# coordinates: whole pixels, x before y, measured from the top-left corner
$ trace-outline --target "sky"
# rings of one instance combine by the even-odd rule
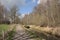
[[[26,0],[26,4],[20,8],[20,12],[23,13],[31,13],[32,12],[34,7],[37,6],[37,0],[32,0],[34,1],[30,0]]]
[[[22,14],[32,13],[30,12],[32,12],[34,7],[38,5],[40,2],[40,0],[0,0],[0,1],[4,6],[5,4],[5,7],[9,8],[13,6],[13,5],[17,5],[20,10],[18,11]]]

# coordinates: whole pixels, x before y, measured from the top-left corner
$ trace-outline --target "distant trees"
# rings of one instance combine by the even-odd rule
[[[48,10],[47,8],[48,20],[49,21],[48,25],[59,26],[57,24],[60,23],[60,22],[57,21],[60,19],[59,17],[60,13],[58,8],[60,8],[58,5],[59,5],[58,1],[59,3],[59,0],[48,0],[47,2]],[[60,24],[59,24],[59,25],[60,25]]]
[[[46,0],[46,2],[44,3],[41,2],[38,6],[36,6],[34,10],[31,14],[27,15],[23,18],[26,24],[28,22],[30,24],[41,25],[48,26],[46,25],[51,26],[60,26],[60,20],[59,22],[60,18],[60,1],[58,0]],[[45,0],[41,0],[43,1]],[[26,19],[26,20],[25,21],[25,19]]]
[[[9,16],[11,23],[20,23],[20,15],[22,14],[18,13],[19,10],[17,6],[15,5],[13,5],[10,9],[9,13],[11,14]]]
[[[18,14],[18,10],[19,10],[17,6],[15,5],[13,5],[10,9],[10,18],[13,24],[14,23],[20,23],[20,17],[19,19],[20,14]]]
[[[6,10],[4,6],[4,4],[3,6],[0,2],[0,22],[1,24],[3,19],[4,21],[5,15],[5,10]]]
[[[5,6],[0,3],[0,23],[2,23],[6,21],[7,22],[8,21],[12,23],[20,23],[20,17],[19,19],[20,13],[18,13],[18,7],[14,5],[8,10]]]
[[[3,14],[2,16],[4,6],[3,5],[2,6],[0,2],[0,19],[3,18]]]

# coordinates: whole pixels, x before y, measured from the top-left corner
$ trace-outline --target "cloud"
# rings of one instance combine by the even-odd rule
[[[32,2],[36,2],[36,0],[32,0]]]
[[[23,17],[24,19],[25,14],[20,14],[22,15],[18,17],[22,19]]]
[[[0,0],[0,1],[3,5],[11,7],[11,6],[16,5],[14,4],[21,6],[19,5],[24,5],[25,4],[25,0]]]
[[[40,0],[38,0],[37,3],[38,4],[40,4]]]
[[[22,14],[21,17],[24,17],[25,15],[26,14]]]
[[[38,5],[39,3],[40,5],[40,2],[41,0],[33,0],[31,1],[35,3],[36,1]]]

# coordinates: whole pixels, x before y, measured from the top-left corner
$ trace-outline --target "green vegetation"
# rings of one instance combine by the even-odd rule
[[[9,40],[13,40],[13,36],[16,34],[14,34],[16,30],[15,31],[15,26],[12,30],[8,31],[9,30],[9,26],[11,25],[4,24],[0,24],[0,36],[1,38],[0,39],[3,39],[3,37],[2,38],[3,34],[2,32],[8,32],[5,34],[6,36],[4,39]]]
[[[6,40],[13,40],[14,34],[15,36],[15,30],[16,32],[15,28],[15,26],[12,30],[12,32],[11,30],[8,34],[8,39]]]
[[[9,25],[5,24],[0,24],[0,40],[3,40],[5,38],[3,37],[5,33],[4,32],[8,31]]]
[[[9,25],[4,24],[0,24],[0,31],[3,31],[1,30],[6,31],[7,31],[9,27]]]

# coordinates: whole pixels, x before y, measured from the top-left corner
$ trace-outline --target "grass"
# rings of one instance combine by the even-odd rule
[[[7,31],[9,27],[9,25],[5,24],[0,24],[0,36],[2,33],[2,31]]]
[[[0,37],[2,37],[2,31],[6,31],[4,32],[9,31],[6,33],[8,34],[5,39],[8,40],[14,40],[12,39],[16,30],[15,31],[15,26],[12,30],[8,31],[10,28],[10,25],[4,24],[0,24]]]
[[[9,27],[9,25],[5,24],[0,24],[0,31],[3,31],[1,30],[6,31],[7,31]]]
[[[13,28],[12,31],[11,30],[8,34],[8,39],[6,40],[14,40],[12,38],[14,37],[15,33],[15,28]]]
[[[52,33],[54,30],[52,31],[53,28],[52,27],[36,27],[36,26],[32,26],[32,27],[30,27],[30,29],[28,29],[26,28],[26,30],[28,30],[30,34],[34,36],[32,38],[35,38],[36,40],[59,40],[60,39],[55,37],[53,34],[49,34]],[[56,31],[56,30],[55,30]],[[55,32],[56,33],[56,32]]]
[[[16,30],[16,27],[14,27],[8,34],[8,39],[6,40],[13,40],[13,38],[15,34]]]

